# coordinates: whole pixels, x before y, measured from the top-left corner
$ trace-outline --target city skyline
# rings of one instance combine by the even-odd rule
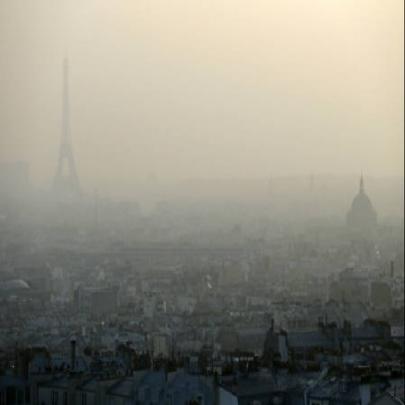
[[[4,0],[0,0],[0,405],[405,405],[404,163],[404,0]]]

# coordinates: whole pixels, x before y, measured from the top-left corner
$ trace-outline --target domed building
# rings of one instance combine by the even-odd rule
[[[347,215],[347,225],[351,228],[361,230],[368,230],[374,228],[377,224],[377,214],[369,198],[365,192],[364,187],[364,183],[363,176],[361,176],[360,181],[359,191],[353,200],[351,207]]]
[[[12,296],[25,296],[31,292],[30,286],[27,283],[27,282],[21,279],[12,279],[6,281],[0,282],[0,298],[6,298]]]
[[[0,290],[10,291],[25,290],[30,288],[26,281],[25,281],[21,279],[13,279],[0,283]]]

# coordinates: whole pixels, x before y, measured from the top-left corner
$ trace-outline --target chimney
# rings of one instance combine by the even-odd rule
[[[71,352],[71,361],[70,368],[71,372],[73,372],[75,371],[76,357],[76,341],[75,337],[72,337],[70,344]]]
[[[220,403],[220,379],[218,374],[215,370],[213,380],[214,398],[214,405],[219,405]]]
[[[371,400],[371,396],[370,385],[368,384],[363,384],[359,386],[360,395],[360,399],[361,405],[369,405]]]
[[[22,350],[22,349],[17,351],[17,361],[16,374],[25,378],[28,378],[28,374],[30,358],[31,357],[29,349]]]

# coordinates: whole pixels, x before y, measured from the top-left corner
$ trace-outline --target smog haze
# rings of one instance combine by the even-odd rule
[[[395,0],[261,1],[248,2],[240,0],[201,1],[193,0],[120,1],[3,0],[0,5],[0,69],[1,73],[0,160],[23,160],[29,162],[32,182],[45,188],[50,184],[55,171],[61,131],[62,59],[68,57],[70,65],[70,91],[72,140],[78,172],[85,189],[99,188],[112,195],[130,195],[137,184],[148,179],[160,180],[254,178],[316,174],[359,175],[362,170],[370,176],[402,176],[403,161],[403,2]]]

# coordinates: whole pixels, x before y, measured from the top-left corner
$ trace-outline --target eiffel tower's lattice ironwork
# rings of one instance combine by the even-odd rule
[[[71,141],[70,126],[69,93],[69,68],[68,61],[66,58],[63,62],[63,88],[62,111],[62,131],[61,142],[59,151],[59,155],[56,172],[53,184],[53,190],[58,197],[66,199],[76,199],[81,197],[81,190],[76,168],[73,150]]]

